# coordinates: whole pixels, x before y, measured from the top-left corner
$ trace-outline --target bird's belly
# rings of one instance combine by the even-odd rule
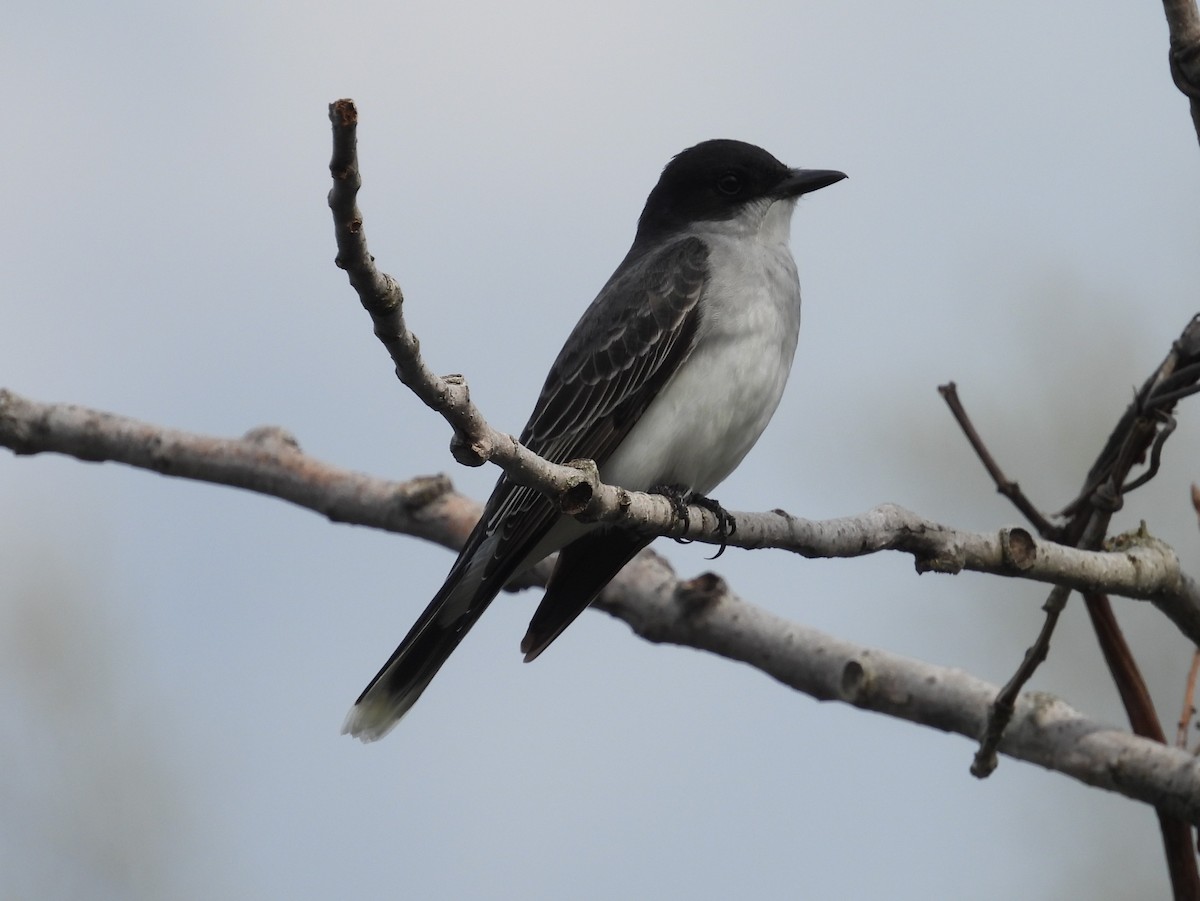
[[[731,324],[720,332],[706,336],[643,414],[600,472],[603,481],[641,491],[659,485],[677,485],[706,494],[732,472],[761,435],[779,403],[789,373],[796,344],[796,325],[784,320],[791,317],[759,316],[751,323]]]

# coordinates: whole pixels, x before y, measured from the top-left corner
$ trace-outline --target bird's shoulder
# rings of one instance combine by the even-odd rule
[[[698,236],[688,235],[647,250],[634,247],[579,320],[551,369],[551,376],[567,377],[574,372],[585,378],[606,372],[605,362],[616,352],[649,348],[677,326],[695,308],[709,276],[710,244]]]

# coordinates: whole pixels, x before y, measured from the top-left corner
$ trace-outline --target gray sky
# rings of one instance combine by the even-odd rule
[[[563,337],[627,248],[644,197],[672,153],[710,136],[753,140],[791,164],[843,169],[851,179],[802,202],[793,232],[806,300],[798,363],[780,411],[756,450],[716,495],[733,510],[784,507],[808,518],[848,515],[889,500],[958,527],[984,529],[1017,522],[972,457],[934,389],[951,378],[1003,465],[1048,509],[1067,501],[1129,396],[1197,308],[1200,160],[1185,101],[1170,83],[1160,5],[1073,1],[1056,4],[503,4],[27,4],[0,37],[0,75],[8,86],[0,385],[41,400],[73,401],[188,430],[233,436],[266,422],[290,428],[311,454],[393,479],[440,471],[482,498],[496,471],[463,471],[447,454],[448,429],[400,387],[339,269],[327,210],[328,102],[347,95],[359,103],[364,212],[373,253],[405,286],[410,321],[434,370],[467,374],[475,400],[498,427],[518,431]],[[516,651],[536,594],[500,599],[402,726],[369,748],[338,735],[344,712],[440,584],[452,555],[416,541],[328,523],[277,501],[104,465],[0,456],[0,894],[13,897],[166,898],[618,898],[831,897],[1118,898],[1163,896],[1166,884],[1152,811],[1008,759],[985,783],[969,777],[970,742],[796,695],[747,668],[687,650],[646,645],[605,615],[587,614],[532,667]],[[973,576],[917,578],[906,557],[821,562],[732,550],[715,565],[747,599],[849,639],[1005,680],[1038,627],[1043,588]],[[1157,482],[1131,497],[1118,528],[1145,520],[1200,573],[1187,486],[1199,477],[1200,413],[1187,401]],[[1034,685],[1113,722],[1125,722],[1077,602]],[[1117,601],[1168,728],[1177,717],[1189,649],[1151,610]],[[705,547],[661,546],[684,575],[709,569]]]

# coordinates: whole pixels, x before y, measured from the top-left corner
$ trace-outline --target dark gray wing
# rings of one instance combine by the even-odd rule
[[[654,286],[639,309],[628,303],[604,307],[605,291],[588,312],[557,359],[522,438],[523,443],[557,463],[586,456],[603,463],[693,347],[699,314],[697,303],[707,280],[707,251],[699,239],[687,239],[669,248],[665,259],[653,261],[654,268],[640,276]],[[588,605],[597,594],[651,539],[633,531],[603,528],[575,540],[560,551],[558,563],[521,645],[527,663],[540,654]],[[501,527],[510,529],[512,544],[543,533],[557,514],[547,501],[544,514],[538,498],[513,493],[513,502],[524,505],[518,516],[509,511]],[[602,340],[577,340],[580,334],[602,334]]]
[[[709,278],[708,247],[697,237],[680,239],[638,261],[610,279],[577,324],[552,367],[534,409],[520,439],[522,444],[552,462],[562,463],[588,457],[602,465],[693,348],[699,319],[698,303]],[[499,570],[506,561],[515,567],[534,548],[560,515],[556,506],[537,491],[512,484],[502,476],[484,512],[479,539],[499,528],[503,532],[487,568]]]
[[[640,260],[621,276],[614,276],[583,315],[553,365],[520,441],[539,455],[558,462],[583,457],[604,461],[691,350],[695,334],[697,304],[708,278],[708,249],[702,240],[693,237],[681,239]]]

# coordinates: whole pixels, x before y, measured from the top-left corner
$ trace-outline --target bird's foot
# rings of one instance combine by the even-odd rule
[[[693,492],[688,499],[690,503],[700,507],[712,513],[717,521],[717,533],[720,538],[720,544],[716,553],[710,559],[714,560],[721,556],[727,548],[727,539],[735,533],[737,527],[736,518],[717,501],[701,494]]]
[[[686,530],[690,525],[690,517],[688,513],[688,505],[693,504],[712,513],[717,521],[717,532],[721,540],[718,550],[711,559],[715,559],[721,556],[727,548],[727,539],[736,532],[736,518],[715,500],[679,485],[659,485],[651,488],[649,492],[663,496],[670,502],[674,514],[682,523]],[[679,543],[691,543],[691,539],[681,537],[673,539]]]
[[[656,494],[665,498],[670,503],[674,517],[681,521],[685,530],[690,527],[690,517],[688,511],[688,501],[692,492],[683,486],[677,485],[664,485],[651,486],[648,493]],[[673,539],[678,543],[684,544],[691,543],[691,539],[680,537]]]

